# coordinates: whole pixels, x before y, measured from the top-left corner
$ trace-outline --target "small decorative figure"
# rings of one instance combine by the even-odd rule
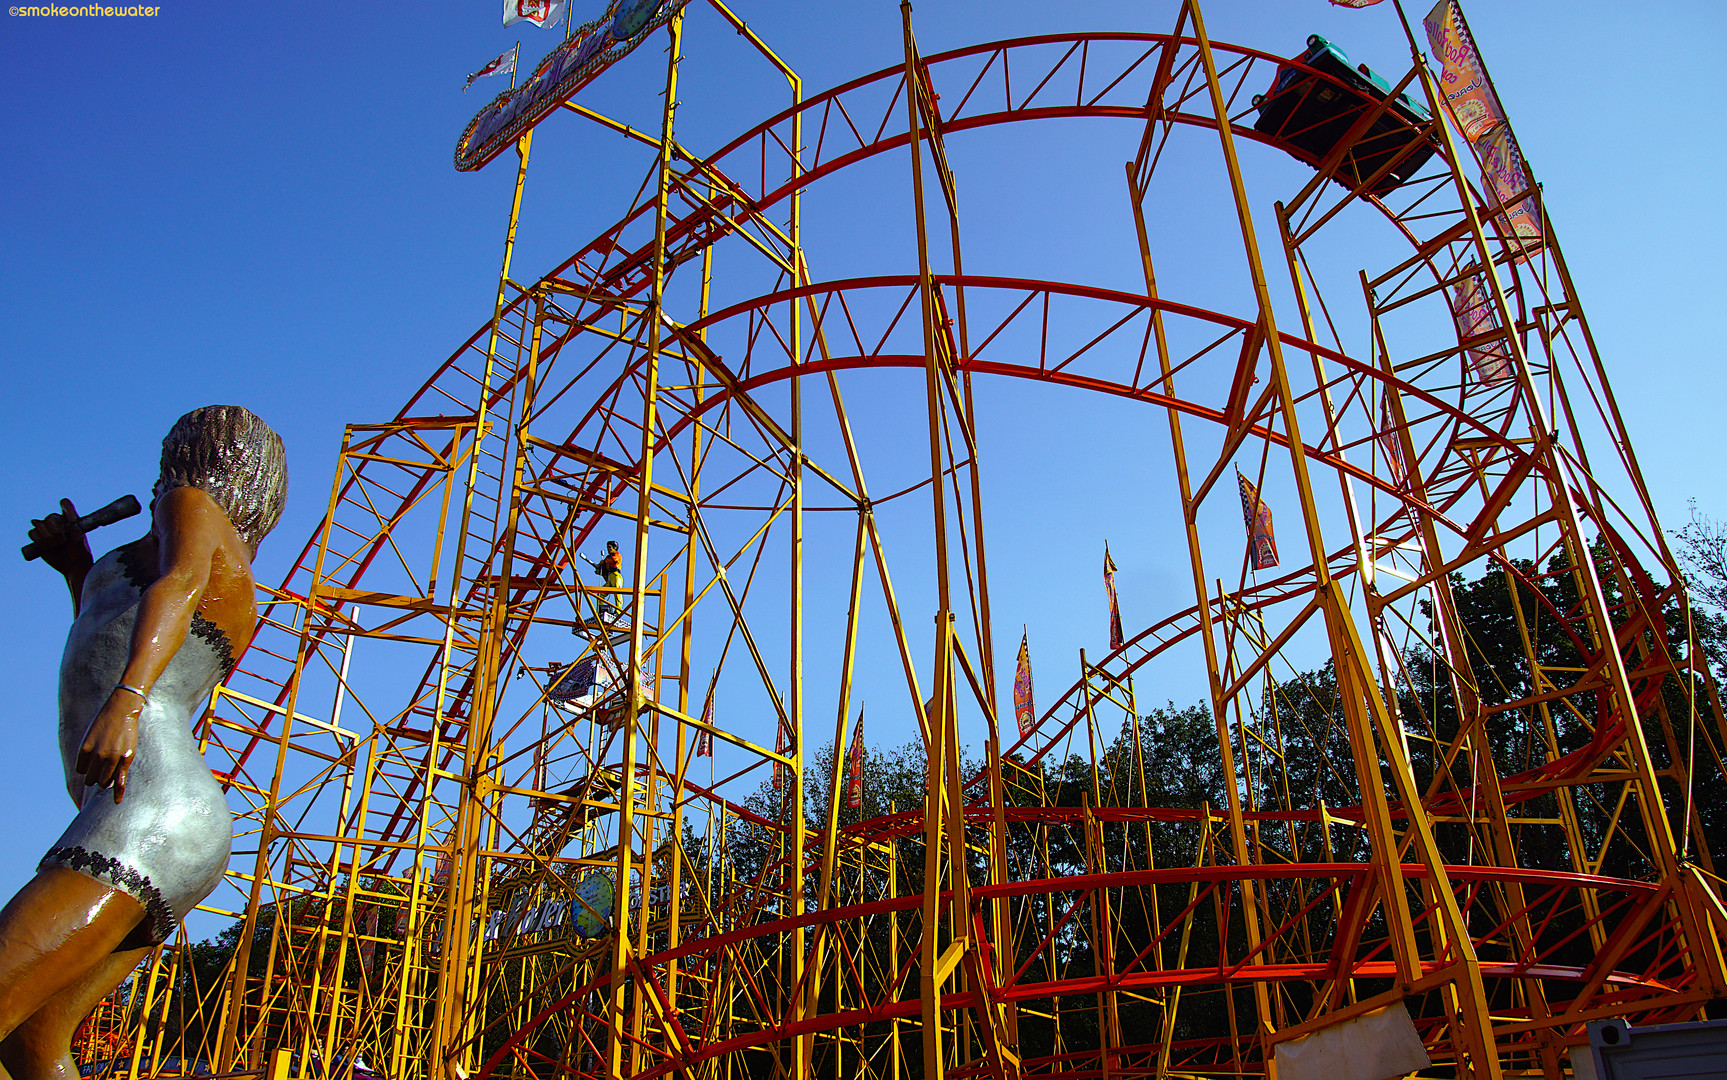
[[[594,574],[601,579],[605,587],[611,589],[619,589],[623,588],[622,567],[622,557],[616,540],[609,540],[606,545],[606,553],[600,561],[587,560]],[[611,593],[601,599],[601,617],[615,617],[621,614],[621,608],[617,601],[617,593]]]
[[[593,564],[596,575],[603,579],[607,588],[622,588],[622,559],[618,543],[614,540],[607,541],[605,557],[597,563]]]
[[[71,502],[62,499],[62,512],[34,522],[29,537],[69,585],[75,616],[60,665],[59,738],[67,788],[79,812],[40,863],[36,874],[0,912],[0,1063],[15,1080],[77,1077],[68,1047],[76,1026],[221,879],[229,858],[233,824],[225,795],[202,758],[190,729],[253,636],[257,618],[250,565],[259,543],[279,519],[287,488],[282,441],[261,419],[238,406],[210,406],[181,416],[164,440],[148,534],[94,561]]]

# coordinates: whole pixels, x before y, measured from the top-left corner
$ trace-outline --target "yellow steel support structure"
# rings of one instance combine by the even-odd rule
[[[204,911],[236,920],[218,943],[166,945],[89,1027],[79,1058],[133,1079],[202,1067],[226,1075],[413,1080],[740,1080],[1267,1076],[1284,1046],[1379,1008],[1405,1012],[1437,1075],[1563,1077],[1591,1019],[1667,1022],[1713,1016],[1727,990],[1727,912],[1708,837],[1727,734],[1669,551],[1554,233],[1516,237],[1448,123],[1430,62],[1410,32],[1412,65],[1383,99],[1266,52],[1212,41],[1197,0],[1173,4],[1174,32],[1084,33],[964,47],[925,57],[903,1],[899,60],[817,96],[736,12],[711,0],[660,10],[651,38],[666,45],[658,133],[568,100],[537,137],[593,121],[646,171],[622,218],[530,283],[512,269],[532,134],[521,136],[494,310],[389,420],[346,428],[324,518],[280,587],[264,591],[261,633],[197,732],[236,809],[235,861]],[[1053,411],[1086,399],[1169,435],[1167,466],[1112,461],[1124,490],[1161,511],[1193,596],[1080,660],[1077,678],[1009,707],[991,613],[1052,603],[1093,604],[1096,589],[986,562],[986,523],[1039,512],[1082,538],[1097,508],[984,473],[985,454],[1024,425],[984,389],[1014,381]],[[979,129],[1055,124],[1137,138],[1125,206],[1100,211],[1126,280],[1045,281],[1041,250],[1014,251],[1022,276],[967,272],[955,165]],[[691,56],[739,41],[791,90],[786,108],[721,144],[679,110]],[[802,194],[903,153],[913,208],[898,265],[851,274],[856,228],[840,198],[806,221]],[[1297,155],[1249,101],[1288,73],[1342,98],[1336,146]],[[1218,191],[1204,249],[1230,258],[1233,287],[1208,300],[1177,217],[1197,172],[1197,161]],[[1236,468],[1277,516],[1282,562],[1250,564],[1228,475]],[[866,687],[871,728],[861,807],[850,806],[847,765]],[[1388,244],[1333,243],[1350,220],[1390,225]],[[1205,687],[1202,706],[1143,707],[1167,685]],[[607,539],[619,543],[622,584],[589,570]],[[1092,446],[1050,446],[1064,468],[1095,468]],[[966,230],[1014,228],[967,203]],[[917,734],[898,756],[881,752],[879,730]],[[1261,253],[1281,249],[1288,290]],[[1465,334],[1458,296],[1481,300]]]

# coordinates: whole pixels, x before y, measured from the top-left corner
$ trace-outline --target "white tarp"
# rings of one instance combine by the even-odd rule
[[[1400,1002],[1275,1046],[1275,1066],[1278,1080],[1389,1080],[1429,1066],[1431,1062],[1404,1005]]]

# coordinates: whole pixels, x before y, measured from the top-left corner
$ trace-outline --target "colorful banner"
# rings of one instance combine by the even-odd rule
[[[1440,0],[1423,21],[1433,55],[1441,61],[1440,87],[1455,125],[1469,143],[1474,144],[1505,122],[1504,114],[1488,80],[1478,52],[1467,27],[1457,0]]]
[[[1485,68],[1457,0],[1440,0],[1423,21],[1431,49],[1441,62],[1440,87],[1455,125],[1464,136],[1482,169],[1482,192],[1494,214],[1501,238],[1519,258],[1527,258],[1544,241],[1540,213],[1534,197],[1515,198],[1531,186],[1517,143],[1489,81]]]
[[[1526,257],[1541,245],[1543,238],[1540,214],[1518,146],[1508,127],[1501,127],[1475,147],[1482,170],[1483,193],[1487,196],[1491,209],[1499,212],[1492,216],[1502,239],[1520,257]],[[1528,190],[1530,194],[1517,198]]]
[[[517,22],[526,20],[541,28],[545,28],[558,20],[563,14],[565,0],[503,0],[503,25],[507,27]]]
[[[845,806],[850,809],[861,809],[863,800],[863,773],[866,757],[863,740],[864,730],[864,714],[861,707],[851,746],[848,751]]]
[[[1117,569],[1110,555],[1106,540],[1104,566],[1104,577],[1109,605],[1109,628],[1110,650],[1117,650],[1123,646],[1124,639],[1114,576]]]
[[[1276,546],[1271,512],[1261,499],[1258,489],[1237,469],[1238,484],[1242,501],[1244,521],[1248,534],[1248,555],[1251,566],[1256,571],[1276,567],[1279,562]]]
[[[701,730],[697,737],[696,756],[713,757],[713,736],[710,730]],[[714,702],[711,688],[706,700],[701,718],[702,723],[711,727],[713,723]]]
[[[1379,3],[1382,0],[1329,0],[1333,5],[1356,9],[1363,8]]]
[[[1027,633],[1022,639],[1022,643],[1019,651],[1013,688],[1014,706],[1017,726],[1021,739],[1027,738],[1036,725],[1033,705],[1032,678]]]
[[[484,166],[613,63],[630,53],[648,35],[684,8],[689,0],[615,0],[600,18],[573,29],[567,39],[543,58],[530,77],[513,89],[500,94],[473,118],[459,137],[454,159],[458,171],[474,171]]]
[[[1460,342],[1467,343],[1480,336],[1493,334],[1502,329],[1490,290],[1486,288],[1479,265],[1473,262],[1464,267],[1462,277],[1449,291],[1453,316]],[[1483,385],[1493,386],[1511,379],[1514,371],[1508,342],[1502,333],[1491,340],[1465,346],[1475,378]]]

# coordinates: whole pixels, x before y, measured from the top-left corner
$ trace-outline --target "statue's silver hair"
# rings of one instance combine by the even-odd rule
[[[287,471],[284,446],[279,436],[260,418],[243,407],[216,405],[196,409],[179,418],[163,441],[159,479],[153,493],[157,497],[176,487],[196,487],[208,494],[225,512],[236,531],[254,549],[275,526],[281,514],[287,493]]]

